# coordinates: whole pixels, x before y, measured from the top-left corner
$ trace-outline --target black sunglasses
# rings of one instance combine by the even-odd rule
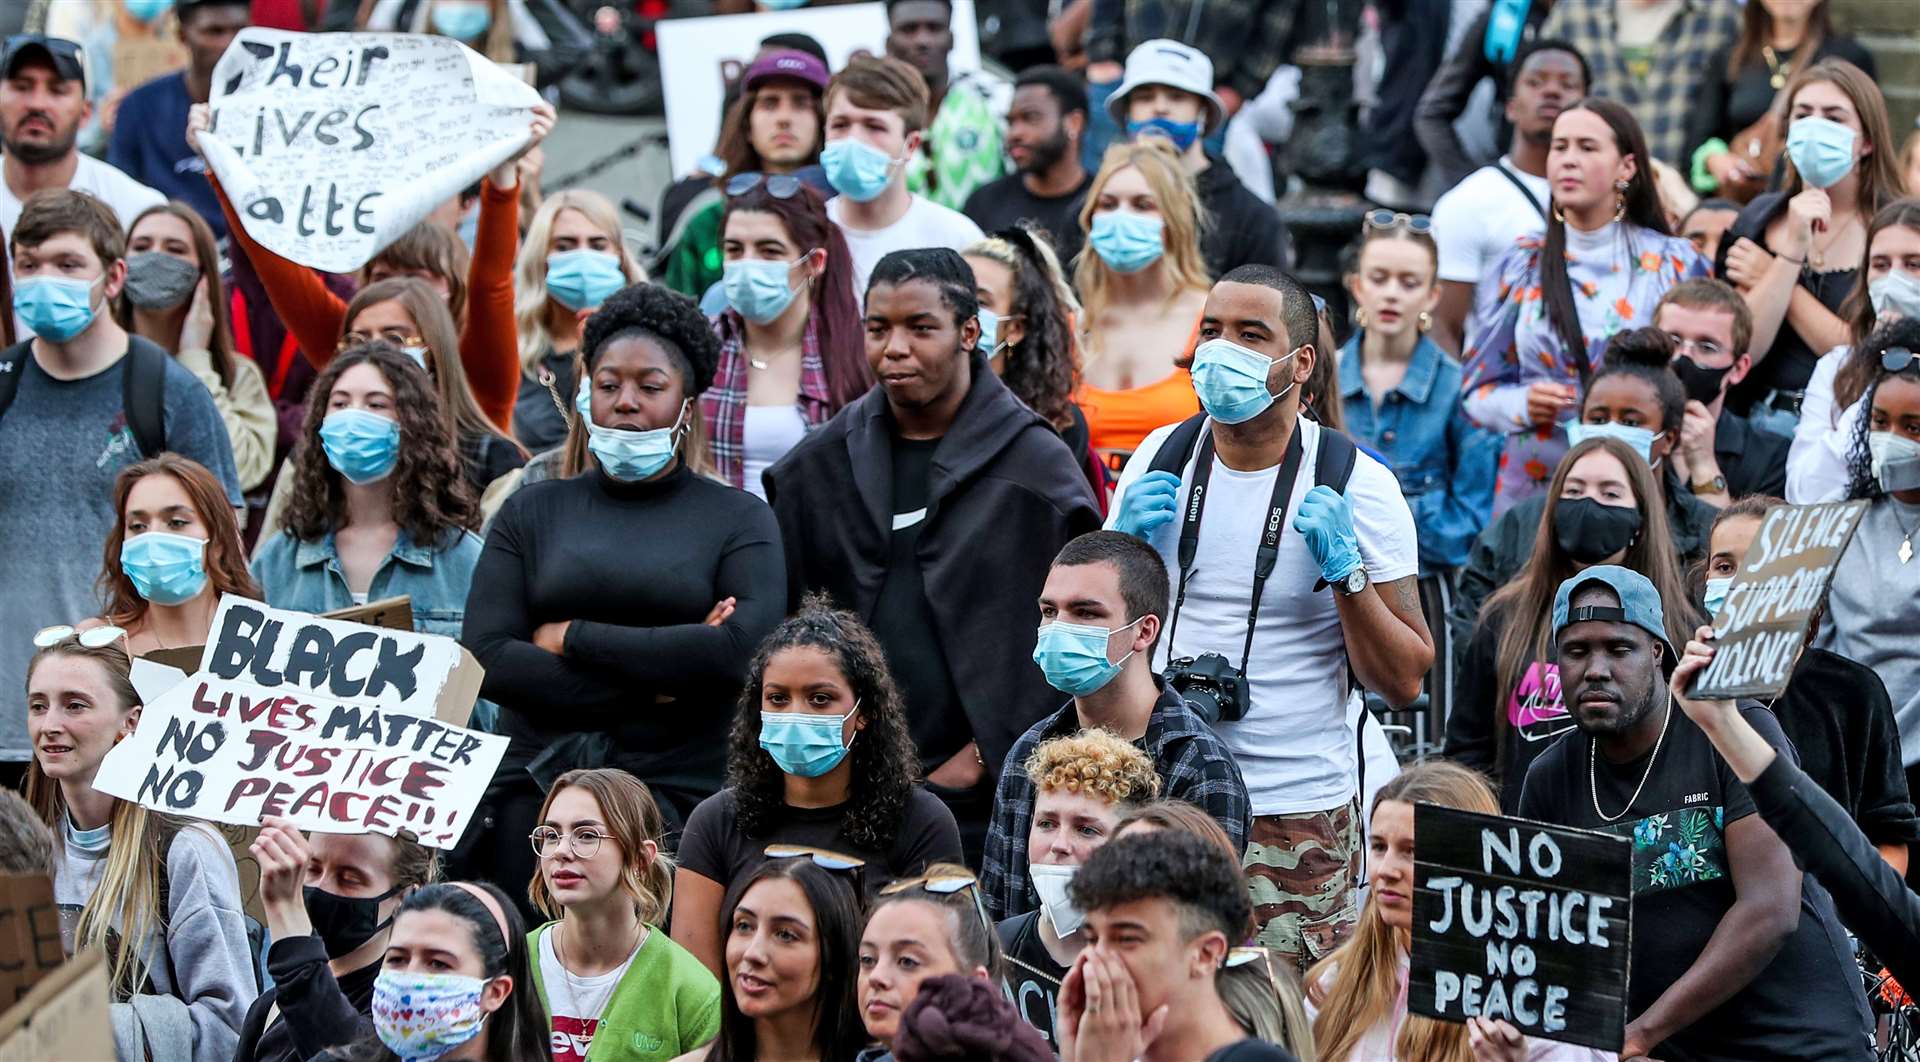
[[[1370,231],[1386,231],[1403,227],[1412,233],[1427,234],[1432,233],[1432,222],[1430,216],[1423,214],[1409,214],[1383,209],[1377,209],[1368,212],[1364,217],[1365,227]]]
[[[769,195],[776,199],[784,200],[792,198],[799,193],[802,183],[796,176],[784,174],[769,175],[756,172],[743,172],[729,179],[724,188],[725,195],[732,198],[744,195],[764,184]]]

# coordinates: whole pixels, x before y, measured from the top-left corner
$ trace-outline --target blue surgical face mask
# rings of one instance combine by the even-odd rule
[[[976,314],[980,329],[979,347],[987,352],[991,358],[998,350],[998,327],[1000,320],[998,315],[984,306],[980,306]]]
[[[15,282],[12,305],[23,322],[39,336],[56,343],[65,343],[87,330],[95,320],[96,312],[92,300],[93,286],[102,279],[84,280],[51,276],[34,276]]]
[[[1835,185],[1854,168],[1856,133],[1849,127],[1825,118],[1809,115],[1793,121],[1789,128],[1786,151],[1796,170],[1808,185],[1822,189]]]
[[[120,554],[121,569],[142,598],[156,605],[176,606],[196,598],[205,588],[209,580],[203,563],[207,540],[168,532],[151,531],[124,539]]]
[[[411,359],[424,370],[430,371],[426,357],[429,348],[423,346],[406,346],[401,348],[403,353]]]
[[[1909,319],[1920,319],[1920,279],[1902,269],[1893,269],[1886,274],[1869,282],[1868,291],[1871,304],[1877,316],[1886,317],[1896,316]]]
[[[723,274],[723,289],[729,304],[747,320],[764,326],[780,317],[797,297],[797,289],[790,286],[791,268],[798,263],[743,259],[725,263]]]
[[[1727,598],[1734,577],[1707,578],[1705,585],[1705,604],[1709,621],[1717,614]]]
[[[549,294],[566,308],[577,311],[595,309],[616,292],[628,285],[628,279],[622,271],[619,258],[610,253],[588,249],[578,249],[548,255],[546,284]]]
[[[1109,628],[1056,621],[1039,627],[1033,660],[1042,670],[1048,682],[1056,689],[1071,696],[1087,696],[1105,687],[1122,669],[1127,659],[1134,655],[1131,649],[1118,663],[1108,660],[1108,647],[1111,636],[1136,626],[1144,617],[1118,628]]]
[[[1575,422],[1565,425],[1570,449],[1589,438],[1608,437],[1615,438],[1626,444],[1643,458],[1651,468],[1657,467],[1651,455],[1652,446],[1666,433],[1656,433],[1647,428],[1613,423],[1589,424]]]
[[[1161,116],[1143,121],[1128,121],[1127,126],[1128,139],[1137,140],[1144,135],[1160,136],[1170,141],[1177,152],[1184,153],[1199,139],[1201,132],[1199,122],[1177,122]]]
[[[330,412],[323,421],[319,433],[325,454],[331,466],[350,482],[363,485],[381,480],[390,475],[397,462],[400,442],[400,428],[395,420],[367,410],[348,408]]]
[[[837,717],[798,712],[761,712],[762,730],[759,741],[760,747],[770,755],[783,772],[805,778],[816,778],[828,773],[841,763],[849,751],[851,741],[842,742],[843,724],[858,711],[858,701],[846,715]]]
[[[779,11],[794,10],[805,6],[808,0],[759,0],[760,7],[768,11]]]
[[[479,3],[467,3],[451,4],[443,0],[432,8],[430,19],[434,31],[441,35],[463,41],[475,41],[490,29],[491,16],[487,6]]]
[[[1156,262],[1164,253],[1163,232],[1164,224],[1161,218],[1125,211],[1110,211],[1096,215],[1092,220],[1089,231],[1089,243],[1103,262],[1116,272],[1127,274],[1138,272]]]
[[[1278,396],[1268,390],[1267,379],[1276,360],[1227,340],[1216,338],[1197,346],[1191,372],[1195,391],[1209,416],[1225,424],[1239,424],[1257,417],[1293,389],[1291,380]],[[1300,348],[1296,348],[1277,361],[1292,359]]]
[[[588,447],[608,475],[617,480],[628,482],[644,480],[663,470],[673,459],[689,400],[683,400],[680,412],[672,426],[657,429],[637,430],[602,427],[592,419],[589,379],[582,379],[576,394],[575,405],[588,431]]]
[[[852,137],[845,137],[826,144],[820,155],[820,162],[832,187],[838,192],[857,202],[867,202],[878,198],[891,183],[896,162],[884,152]]]
[[[173,8],[175,0],[126,0],[125,9],[131,17],[142,23],[151,23]]]

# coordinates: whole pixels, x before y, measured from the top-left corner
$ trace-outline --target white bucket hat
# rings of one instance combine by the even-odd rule
[[[1202,135],[1218,128],[1225,119],[1225,106],[1213,90],[1214,66],[1209,57],[1191,46],[1171,39],[1155,39],[1140,44],[1127,57],[1123,81],[1106,102],[1110,115],[1124,129],[1127,123],[1126,100],[1134,90],[1145,85],[1164,85],[1202,97],[1207,113],[1203,123]]]

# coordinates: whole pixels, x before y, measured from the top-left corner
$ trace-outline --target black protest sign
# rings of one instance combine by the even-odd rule
[[[1617,1052],[1624,1040],[1631,933],[1630,844],[1625,838],[1419,803],[1415,810],[1415,865],[1409,1010],[1429,1017],[1458,1022],[1474,1016],[1507,1020],[1526,1035]]]
[[[1814,613],[1823,600],[1834,570],[1868,505],[1865,500],[1797,506],[1780,506],[1768,511],[1714,621],[1717,649],[1712,662],[1695,678],[1691,696],[1703,700],[1774,697],[1785,689]]]

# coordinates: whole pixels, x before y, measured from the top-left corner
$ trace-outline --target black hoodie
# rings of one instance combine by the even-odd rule
[[[997,777],[1009,748],[1030,725],[1058,707],[1059,697],[1031,660],[1038,624],[1037,599],[1055,555],[1070,538],[1100,528],[1100,517],[1085,475],[1059,435],[1010,392],[977,354],[971,361],[971,387],[951,426],[934,449],[917,552],[934,631],[990,778]],[[807,591],[823,591],[870,621],[887,578],[892,529],[893,421],[883,387],[876,387],[810,434],[763,474],[786,553],[791,607]],[[889,632],[877,630],[883,646]]]
[[[1202,248],[1210,275],[1217,279],[1236,267],[1250,263],[1270,265],[1283,269],[1290,268],[1290,237],[1274,208],[1243,186],[1228,162],[1221,156],[1208,153],[1209,166],[1195,177],[1202,205],[1209,217]]]

